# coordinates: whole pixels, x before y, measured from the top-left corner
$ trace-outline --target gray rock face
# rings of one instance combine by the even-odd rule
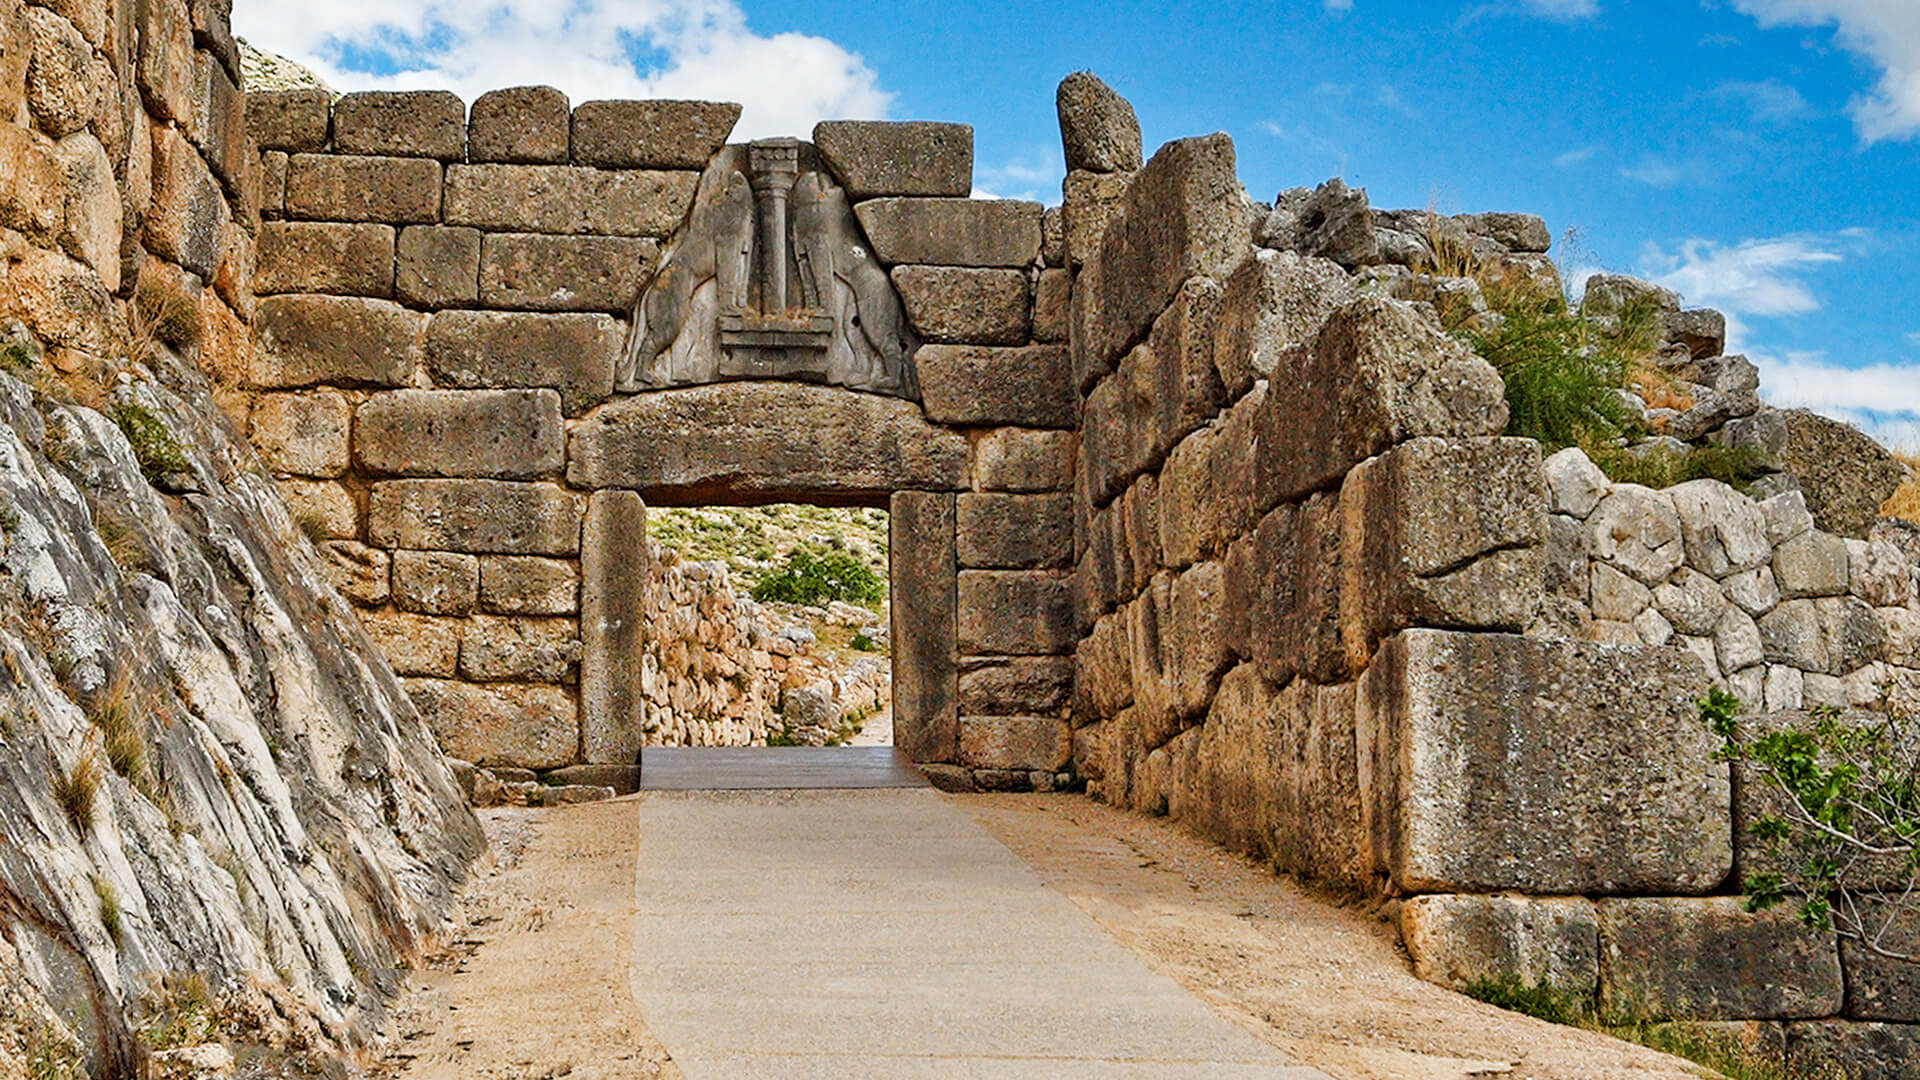
[[[468,161],[526,164],[564,164],[568,160],[570,145],[570,104],[565,94],[551,87],[531,86],[497,90],[482,95],[473,102],[468,123]]]
[[[1831,1016],[1841,1008],[1844,987],[1834,936],[1808,931],[1788,909],[1748,915],[1737,897],[1603,899],[1598,903],[1602,962],[1601,1010],[1611,1019],[1626,1022],[1653,1019],[1788,1019]]]
[[[1125,172],[1140,169],[1143,157],[1139,124],[1132,105],[1091,72],[1082,71],[1068,75],[1057,87],[1056,102],[1067,168],[1097,172]]]
[[[1795,479],[1816,524],[1826,532],[1849,538],[1865,538],[1879,515],[1879,510],[1906,476],[1905,468],[1885,449],[1853,427],[1805,410],[1767,410],[1727,425],[1724,434],[1727,444],[1753,451],[1765,465],[1780,470]]]
[[[830,121],[815,125],[812,141],[854,201],[883,196],[966,196],[971,193],[973,177],[973,131],[970,125],[928,122]]]
[[[1463,990],[1474,983],[1505,978],[1582,999],[1591,998],[1598,986],[1598,934],[1595,904],[1584,898],[1539,898],[1440,894],[1411,898],[1401,910],[1401,931],[1417,975],[1428,981]]]
[[[1258,229],[1256,240],[1263,246],[1329,259],[1348,269],[1380,262],[1380,243],[1374,228],[1374,218],[1364,189],[1350,189],[1336,177],[1310,192],[1300,188],[1280,194],[1274,208]]]

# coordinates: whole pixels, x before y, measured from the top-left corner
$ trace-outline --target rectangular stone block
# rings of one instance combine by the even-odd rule
[[[1236,174],[1234,148],[1229,136],[1218,134],[1167,143],[1128,184],[1117,218],[1106,229],[1101,240],[1098,304],[1103,316],[1094,329],[1097,336],[1088,342],[1099,362],[1111,364],[1137,343],[1187,279],[1198,276],[1218,279],[1251,251],[1251,222]]]
[[[277,473],[326,478],[341,476],[349,465],[349,434],[353,417],[345,396],[334,390],[324,389],[310,393],[294,394],[260,394],[254,398],[248,421],[249,435],[269,468]]]
[[[1419,978],[1460,991],[1474,985],[1510,981],[1524,987],[1541,987],[1565,998],[1586,1002],[1594,1000],[1599,984],[1598,915],[1593,901],[1580,897],[1534,897],[1439,894],[1409,898],[1400,911],[1401,935]]]
[[[1060,575],[1024,571],[968,570],[958,574],[957,609],[959,651],[963,655],[1065,655],[1077,644],[1068,578]]]
[[[960,720],[960,757],[962,763],[975,768],[1005,769],[1053,772],[1065,767],[1071,757],[1071,732],[1066,720],[1054,717],[1013,716],[963,716]]]
[[[632,310],[642,287],[659,263],[659,242],[650,238],[594,236],[562,237],[528,234],[487,234],[482,245],[479,286],[481,303],[488,307],[545,311],[599,311],[624,314]]]
[[[404,611],[433,615],[464,616],[472,611],[477,593],[478,565],[474,556],[442,551],[402,550],[393,552],[392,579],[394,604]]]
[[[386,603],[390,594],[390,557],[388,553],[350,539],[335,539],[320,545],[324,566],[329,582],[347,599],[363,607],[376,607]]]
[[[466,106],[455,94],[443,91],[364,91],[345,94],[333,103],[332,124],[334,146],[339,153],[360,155],[433,158],[445,161],[460,161],[465,159]]]
[[[325,149],[328,140],[331,95],[322,88],[279,91],[249,92],[246,96],[246,116],[249,131],[260,149],[297,153],[317,152]]]
[[[613,168],[672,169],[701,170],[727,141],[740,115],[741,105],[730,103],[648,99],[588,101],[574,108],[572,124],[572,153],[576,164]]]
[[[574,562],[530,556],[487,556],[480,559],[479,600],[481,609],[496,614],[523,615],[571,615],[579,612],[580,575]]]
[[[1193,278],[1183,285],[1166,311],[1155,320],[1145,350],[1153,361],[1150,373],[1138,381],[1151,387],[1151,411],[1144,436],[1149,460],[1160,460],[1187,435],[1213,419],[1229,401],[1213,363],[1216,314],[1222,291],[1219,283],[1207,278]]]
[[[637,762],[642,739],[644,703],[640,666],[634,659],[641,655],[650,599],[650,549],[646,540],[644,502],[632,491],[601,490],[589,496],[583,532],[581,571],[581,693],[585,761],[597,764],[629,764]]]
[[[267,220],[279,220],[285,216],[287,178],[290,157],[283,151],[263,151],[261,155],[262,199],[261,209],[262,217]]]
[[[955,498],[951,493],[900,491],[890,501],[890,557],[892,567],[890,617],[895,744],[914,762],[954,762],[959,752],[957,697]]]
[[[580,753],[580,734],[577,707],[572,695],[561,687],[536,684],[482,685],[435,679],[405,679],[402,684],[447,755],[485,767],[511,767],[540,770],[575,764]]]
[[[222,64],[208,52],[195,52],[195,103],[188,138],[202,150],[208,163],[227,191],[235,197],[236,205],[244,205],[245,177],[256,152],[248,137],[245,97]]]
[[[372,541],[384,547],[450,551],[483,554],[520,554],[572,556],[579,552],[581,507],[576,497],[555,485],[491,480],[413,479],[378,482],[371,488],[369,529]]]
[[[1018,657],[974,661],[958,676],[959,710],[969,716],[1059,715],[1068,702],[1072,691],[1075,667],[1073,658],[1063,657]]]
[[[491,91],[473,101],[468,122],[468,159],[475,163],[565,164],[569,160],[570,105],[566,94],[549,86],[530,86]]]
[[[357,538],[360,534],[358,509],[352,495],[342,484],[328,480],[305,479],[294,477],[279,477],[276,481],[297,529],[318,545],[335,540]],[[383,603],[386,593],[386,572],[383,564],[376,588]],[[355,599],[361,592],[350,593],[342,587],[343,594]]]
[[[1665,1019],[1793,1019],[1826,1017],[1838,1013],[1843,999],[1842,971],[1833,934],[1809,931],[1792,911],[1780,909],[1749,915],[1739,897],[1604,898],[1597,903],[1602,974],[1600,1001],[1603,1016],[1619,1022]]]
[[[150,253],[177,264],[210,281],[218,264],[223,233],[232,218],[226,195],[197,149],[176,130],[161,127],[154,132],[152,194],[141,236]],[[45,201],[53,188],[30,192],[31,196]]]
[[[395,292],[402,302],[416,308],[445,308],[473,305],[479,298],[479,278],[483,235],[476,229],[450,226],[414,225],[401,230],[398,238]]]
[[[456,676],[461,636],[461,620],[436,618],[402,612],[371,611],[360,614],[361,623],[378,646],[396,675],[450,678]]]
[[[1886,957],[1853,939],[1841,938],[1839,946],[1846,987],[1846,1015],[1855,1019],[1920,1023],[1920,964]],[[1891,905],[1863,904],[1862,914],[1875,931],[1886,925],[1887,930],[1876,943],[1887,952],[1909,956],[1920,955],[1920,914]]]
[[[385,300],[309,295],[268,297],[260,302],[256,324],[260,346],[255,352],[252,382],[259,387],[297,387],[319,384],[342,386],[402,386],[411,380],[422,356],[420,334],[425,317]]]
[[[327,154],[295,154],[288,159],[286,213],[290,219],[401,224],[430,223],[439,219],[442,199],[442,167],[437,161],[418,158],[342,156]]]
[[[1223,675],[1233,666],[1235,657],[1228,645],[1224,567],[1220,561],[1200,563],[1172,578],[1167,608],[1159,614],[1159,631],[1162,636],[1161,658],[1173,710],[1184,721],[1204,714]]]
[[[564,425],[559,394],[553,390],[405,390],[374,394],[356,410],[354,448],[359,467],[372,474],[411,476],[483,477],[506,479],[530,479],[560,472],[564,456]]]
[[[964,487],[970,467],[964,433],[928,424],[917,406],[899,399],[795,383],[734,382],[636,395],[617,400],[576,424],[570,434],[567,479],[578,488],[622,487],[637,490],[656,503],[688,505],[771,500],[873,505],[900,490],[953,490]]]
[[[114,54],[124,59],[120,71],[131,69],[132,78],[147,109],[160,120],[184,124],[190,120],[194,93],[194,44],[188,4],[147,2],[132,5],[113,19],[115,34],[120,39]],[[137,41],[139,58],[135,64],[132,49]]]
[[[1062,222],[1067,258],[1071,266],[1081,267],[1097,259],[1107,227],[1122,211],[1124,196],[1134,173],[1098,173],[1072,170],[1063,181]]]
[[[1070,495],[1047,495],[978,494],[964,493],[957,497],[957,550],[960,567],[971,569],[1054,569],[1067,567],[1072,559]]]
[[[1065,491],[1072,486],[1075,437],[1071,431],[1001,428],[983,433],[974,446],[973,488],[983,491],[1040,492]]]
[[[1700,893],[1719,887],[1731,867],[1731,800],[1726,762],[1714,761],[1715,740],[1698,721],[1697,700],[1711,682],[1698,658],[1679,650],[1562,641],[1544,642],[1506,634],[1408,630],[1384,641],[1359,686],[1360,777],[1377,861],[1401,892]]]
[[[258,294],[311,293],[391,298],[394,290],[395,230],[390,226],[379,224],[343,224],[308,222],[267,222],[260,229],[254,288]]]
[[[616,172],[569,166],[487,164],[449,166],[447,177],[444,220],[449,224],[474,226],[484,230],[568,235],[669,236],[687,214],[698,179],[697,172],[634,171]]]
[[[978,346],[929,345],[915,353],[926,415],[933,422],[966,426],[995,426],[1010,425],[1040,428],[1072,428],[1079,409],[1070,380],[1071,362],[1065,347],[1046,345],[1010,348]]]
[[[1787,1060],[1790,1066],[1817,1076],[1823,1071],[1842,1070],[1838,1075],[1889,1080],[1911,1080],[1920,1073],[1915,1064],[1920,1061],[1920,1025],[1834,1021],[1810,1021],[1787,1024]]]
[[[882,196],[969,196],[973,188],[973,131],[970,125],[932,122],[828,121],[815,125],[812,140],[853,201]]]
[[[612,393],[614,361],[624,343],[624,325],[605,315],[575,314],[533,314],[463,311],[446,311],[435,314],[426,327],[424,354],[428,370],[439,384],[462,388],[552,387],[560,392],[565,413],[572,417],[600,403]]]
[[[878,257],[887,264],[924,264],[967,267],[1027,267],[1036,261],[1040,249],[1042,208],[1039,203],[961,198],[923,198],[881,198],[858,204],[854,210]]]
[[[571,683],[581,650],[576,621],[566,618],[507,618],[479,615],[466,620],[461,639],[459,669],[462,677],[472,681]]]
[[[891,277],[901,297],[911,325],[923,340],[936,343],[966,343],[990,345],[1021,345],[1030,340],[1030,304],[1027,274],[1022,270],[920,266],[900,266],[893,269]]]
[[[1063,269],[1047,269],[1040,274],[1035,285],[1032,318],[1032,333],[1034,341],[1046,343],[1066,343],[1070,332],[1072,278],[1070,272]]]

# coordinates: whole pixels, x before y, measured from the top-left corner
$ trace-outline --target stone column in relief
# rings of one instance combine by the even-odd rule
[[[643,695],[640,683],[640,660],[649,575],[649,555],[646,543],[644,503],[636,492],[620,490],[594,491],[588,503],[582,541],[581,637],[582,641],[581,688],[584,762],[591,764],[634,764],[642,742]]]
[[[955,496],[949,493],[897,492],[891,499],[891,619],[895,744],[915,762],[954,762],[958,751],[956,635],[957,581],[955,546]]]

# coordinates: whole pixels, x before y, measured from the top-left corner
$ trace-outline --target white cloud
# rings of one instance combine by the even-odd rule
[[[1780,125],[1811,116],[1815,111],[1798,90],[1776,79],[1770,78],[1758,81],[1732,81],[1720,83],[1710,94],[1715,100],[1725,104],[1737,105],[1745,109],[1754,120],[1767,124]]]
[[[860,57],[828,39],[796,33],[755,33],[734,0],[508,0],[471,5],[445,0],[327,0],[317,3],[239,0],[233,13],[234,30],[258,46],[306,63],[338,89],[429,88],[453,90],[469,101],[490,89],[525,84],[555,85],[577,102],[598,98],[655,97],[737,101],[745,107],[735,138],[783,134],[806,135],[820,118],[883,118],[893,99]]]
[[[1324,9],[1330,12],[1344,12],[1352,10],[1353,6],[1353,0],[1324,0]]]
[[[1057,205],[1061,200],[1061,183],[1065,173],[1064,166],[1057,154],[1050,157],[1014,158],[996,166],[976,164],[974,198],[1008,198]]]
[[[1650,244],[1639,263],[1642,275],[1681,294],[1690,305],[1717,308],[1727,316],[1729,348],[1747,347],[1749,317],[1774,318],[1804,315],[1820,309],[1821,302],[1803,278],[1813,270],[1845,261],[1851,247],[1864,237],[1858,230],[1832,234],[1804,234],[1748,240],[1731,246],[1697,238],[1684,241],[1674,253]]]
[[[1591,161],[1598,153],[1600,148],[1596,146],[1588,146],[1569,150],[1560,154],[1553,158],[1552,162],[1555,167],[1564,170],[1571,169]]]
[[[1691,160],[1674,160],[1647,154],[1638,164],[1620,169],[1619,174],[1623,177],[1658,188],[1667,189],[1685,186],[1705,186],[1709,178],[1703,163]]]
[[[1898,448],[1920,447],[1920,380],[1914,367],[1894,364],[1878,364],[1850,369],[1828,362],[1822,352],[1790,352],[1780,355],[1750,350],[1747,355],[1760,368],[1762,393],[1769,402],[1780,407],[1809,409],[1854,424],[1887,446]]]
[[[1755,18],[1763,26],[1836,26],[1835,38],[1840,46],[1871,61],[1881,72],[1874,89],[1856,96],[1849,106],[1856,129],[1865,142],[1920,137],[1920,4],[1912,0],[1733,0],[1736,9]]]
[[[1377,86],[1374,95],[1374,102],[1381,107],[1409,118],[1418,118],[1420,114],[1410,105],[1403,98],[1393,85],[1384,83]]]
[[[1910,344],[1920,348],[1920,331],[1916,331],[1904,335],[1905,340]]]
[[[1601,12],[1598,0],[1523,0],[1524,6],[1539,16],[1556,20],[1571,21],[1595,17]]]

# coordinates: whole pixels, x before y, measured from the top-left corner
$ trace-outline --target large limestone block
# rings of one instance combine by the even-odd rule
[[[963,764],[976,768],[1055,772],[1066,766],[1071,757],[1071,732],[1066,721],[1057,717],[1031,716],[963,716],[960,720],[960,759]]]
[[[122,199],[107,151],[93,135],[83,132],[67,137],[58,146],[63,185],[61,193],[65,222],[58,239],[61,248],[91,268],[108,291],[119,291],[121,284]],[[230,222],[222,227],[226,234],[239,231]]]
[[[1842,973],[1834,935],[1806,929],[1793,911],[1780,908],[1754,915],[1746,912],[1739,897],[1606,898],[1598,902],[1602,977],[1600,999],[1603,1015],[1622,1022],[1652,1019],[1696,1019],[1700,1020],[1817,1018],[1837,1014],[1843,999]]]
[[[1160,405],[1157,399],[1162,363],[1150,344],[1144,343],[1126,354],[1113,377],[1101,381],[1087,398],[1082,414],[1082,446],[1094,505],[1104,505],[1117,496],[1133,478],[1157,464],[1162,455],[1156,454],[1155,421]],[[1186,448],[1196,467],[1204,468],[1197,449]],[[1201,436],[1210,441],[1218,441],[1211,431]]]
[[[1072,274],[1064,269],[1051,268],[1041,272],[1035,283],[1031,321],[1033,339],[1038,342],[1053,343],[1068,343],[1070,336]]]
[[[417,158],[342,156],[327,154],[293,154],[288,161],[286,187],[286,217],[298,220],[381,222],[393,224],[431,223],[439,219],[442,196],[442,166],[435,160]]]
[[[598,311],[621,314],[631,311],[643,285],[659,263],[659,242],[651,238],[584,236],[559,237],[531,234],[486,234],[482,247],[479,282],[480,301],[486,307],[543,311]]]
[[[579,758],[580,729],[576,705],[571,694],[561,687],[535,684],[480,685],[437,679],[405,679],[404,687],[446,754],[477,765],[548,769],[575,763]]]
[[[953,494],[902,490],[891,497],[889,546],[892,566],[890,623],[895,743],[915,763],[953,762],[959,753],[957,698],[957,563],[955,551],[956,508]]]
[[[852,200],[858,201],[881,196],[968,196],[973,190],[973,130],[971,125],[916,121],[825,121],[813,128],[813,142]]]
[[[1618,484],[1598,504],[1588,519],[1591,543],[1590,548],[1595,557],[1650,587],[1660,584],[1685,561],[1684,537],[1678,514],[1668,494],[1632,484]]]
[[[1220,304],[1221,317],[1212,360],[1230,399],[1245,395],[1256,380],[1274,377],[1288,351],[1310,342],[1333,313],[1356,294],[1352,279],[1335,262],[1262,248],[1234,269],[1225,282],[1225,293]]]
[[[1208,278],[1193,278],[1184,284],[1170,305],[1155,322],[1145,346],[1151,357],[1152,411],[1146,438],[1148,460],[1159,461],[1184,437],[1215,417],[1230,400],[1214,368],[1213,355],[1223,291],[1219,284]]]
[[[1886,627],[1871,608],[1857,598],[1848,596],[1784,601],[1757,621],[1766,660],[1771,663],[1789,664],[1805,672],[1837,677],[1849,674],[1883,658],[1887,642]]]
[[[1503,382],[1491,366],[1407,305],[1370,296],[1349,302],[1334,313],[1311,342],[1292,350],[1276,369],[1254,430],[1259,470],[1253,481],[1257,504],[1262,509],[1338,482],[1353,465],[1396,444],[1424,436],[1459,438],[1500,434],[1508,415]]]
[[[552,387],[560,392],[565,413],[573,417],[604,400],[612,391],[614,361],[624,341],[623,324],[604,314],[542,314],[445,310],[433,316],[426,329],[423,349],[427,368],[439,385],[463,388]]]
[[[1027,275],[1021,270],[922,266],[897,266],[891,274],[913,328],[924,341],[949,344],[1018,345],[1028,342],[1031,325],[1031,306]]]
[[[345,224],[310,222],[267,222],[260,229],[254,287],[258,294],[311,293],[388,298],[393,297],[396,236],[393,227],[382,224]]]
[[[334,146],[340,153],[376,156],[435,158],[444,161],[459,161],[465,158],[466,106],[455,94],[443,91],[363,91],[344,95],[333,103],[332,122]]]
[[[957,602],[958,647],[961,655],[1036,655],[1063,654],[1072,649],[1077,639],[1073,629],[1071,597],[1066,577],[1040,572],[985,570],[971,570],[958,573]]]
[[[285,499],[293,521],[304,533],[318,542],[323,536],[327,541],[357,538],[360,534],[358,509],[351,493],[341,483],[293,477],[280,477],[276,484]],[[377,589],[384,599],[386,585],[386,571],[381,569]],[[342,593],[354,598],[360,594],[341,588]]]
[[[242,209],[240,216],[247,220],[256,212],[258,193],[258,178],[249,176],[257,167],[256,149],[248,138],[245,99],[238,86],[221,63],[209,53],[201,52],[196,55],[196,89],[194,119],[189,128],[189,138],[201,148],[214,171]]]
[[[1914,1063],[1920,1060],[1920,1025],[1883,1023],[1866,1023],[1835,1020],[1798,1022],[1787,1024],[1787,1060],[1796,1067],[1818,1074],[1820,1070],[1842,1069],[1842,1075],[1910,1080],[1914,1075]]]
[[[466,620],[461,639],[459,666],[461,677],[474,681],[570,683],[581,649],[576,623],[570,618],[505,618],[482,615]]]
[[[475,229],[447,226],[415,225],[401,230],[397,243],[397,263],[394,288],[398,299],[414,308],[439,308],[471,305],[478,300],[482,234]]]
[[[92,51],[87,41],[69,21],[40,7],[27,9],[31,37],[8,42],[7,48],[31,50],[31,59],[26,72],[27,103],[34,123],[47,135],[57,140],[85,128],[92,116],[99,88],[92,78]]]
[[[138,62],[134,69],[134,78],[147,109],[159,119],[185,125],[191,120],[194,92],[194,40],[187,3],[148,1],[127,6],[137,27]]]
[[[1845,938],[1838,943],[1847,986],[1846,1016],[1857,1019],[1920,1023],[1920,965],[1882,955],[1854,940]],[[1910,910],[1900,911],[1873,904],[1861,912],[1871,927],[1887,926],[1887,932],[1875,943],[1887,952],[1911,956],[1920,953],[1920,915]]]
[[[1101,318],[1090,328],[1096,336],[1086,343],[1100,365],[1111,364],[1137,343],[1186,280],[1196,276],[1220,279],[1252,249],[1248,203],[1235,175],[1235,157],[1231,139],[1224,134],[1175,141],[1161,148],[1128,185],[1119,216],[1106,230],[1101,243],[1098,306]]]
[[[904,264],[1023,268],[1034,263],[1040,252],[1042,206],[1031,202],[961,198],[895,197],[870,200],[856,206],[854,211],[880,259],[890,265]]]
[[[576,488],[623,487],[642,491],[649,499],[687,505],[738,498],[874,502],[900,490],[955,490],[965,487],[969,470],[968,447],[962,433],[929,425],[916,405],[899,399],[794,383],[739,382],[654,392],[620,399],[587,415],[569,434],[568,479]]]
[[[412,378],[421,358],[420,332],[425,318],[385,300],[309,295],[268,297],[259,304],[257,323],[260,345],[254,355],[253,384],[263,387],[298,387],[320,384],[347,386],[402,386]]]
[[[1512,980],[1523,986],[1545,988],[1566,997],[1589,1002],[1598,990],[1598,922],[1594,902],[1580,897],[1535,897],[1438,894],[1410,898],[1400,910],[1401,935],[1419,978],[1460,991],[1474,985]]]
[[[641,654],[651,597],[651,549],[645,537],[645,504],[633,491],[595,491],[588,500],[581,555],[581,698],[584,759],[595,764],[629,764],[636,761],[641,743],[644,700],[641,665],[635,662]]]
[[[43,243],[51,241],[62,224],[62,203],[52,195],[62,189],[62,166],[52,144],[37,138],[28,129],[9,123],[0,123],[0,226],[24,233],[30,238]]]
[[[960,566],[970,569],[1051,569],[1067,567],[1071,560],[1072,551],[1070,495],[1030,495],[964,493],[957,497],[957,552]]]
[[[374,611],[361,613],[360,620],[397,675],[451,678],[456,676],[461,636],[459,621],[401,612]]]
[[[313,392],[296,394],[262,394],[255,397],[249,416],[249,435],[269,467],[278,473],[329,478],[344,474],[349,464],[349,436],[352,420],[352,410],[344,395],[329,388]]]
[[[1220,553],[1234,539],[1254,529],[1262,513],[1253,491],[1260,467],[1253,427],[1264,408],[1265,387],[1259,387],[1211,424],[1192,433],[1168,454],[1157,489],[1161,554],[1167,566],[1183,566]],[[1095,466],[1102,448],[1091,445],[1082,453]],[[1085,437],[1090,445],[1094,433],[1090,429]]]
[[[1139,124],[1131,104],[1091,72],[1081,71],[1068,75],[1057,87],[1056,104],[1067,169],[1103,172],[1122,172],[1141,169],[1143,154]]]
[[[568,96],[553,87],[527,86],[493,91],[480,96],[473,102],[468,120],[468,159],[474,163],[565,164],[569,159],[571,111]]]
[[[1075,651],[1074,721],[1079,724],[1112,719],[1131,706],[1133,699],[1129,621],[1123,612],[1101,617]]]
[[[1071,657],[1011,657],[972,662],[958,677],[959,710],[965,715],[980,716],[1060,715],[1072,692],[1075,662]]]
[[[1384,642],[1360,683],[1361,766],[1375,851],[1394,888],[1406,892],[1515,890],[1538,893],[1704,892],[1720,885],[1731,866],[1729,766],[1713,759],[1714,739],[1698,721],[1696,700],[1711,680],[1696,658],[1678,650],[1542,641],[1502,634],[1407,630]]]
[[[1075,435],[1070,431],[1025,429],[1009,427],[988,431],[975,443],[973,488],[982,491],[1039,492],[1061,491],[1071,487],[1074,458]]]
[[[197,150],[178,132],[169,128],[156,130],[154,137],[153,199],[146,216],[142,237],[149,252],[185,268],[210,280],[218,263],[222,234],[231,217],[225,194]]]
[[[311,88],[283,91],[249,92],[246,96],[246,114],[248,129],[260,149],[290,153],[309,153],[323,150],[328,140],[331,96],[325,89]]]
[[[560,396],[555,390],[405,390],[376,394],[359,406],[355,419],[354,450],[360,466],[369,473],[408,476],[481,477],[527,479],[558,473],[563,463],[564,433]]]
[[[1841,537],[1819,531],[1808,531],[1781,544],[1772,554],[1773,571],[1782,595],[1786,599],[1839,596],[1847,593],[1851,582],[1850,559],[1846,541]]]
[[[572,123],[572,157],[577,164],[622,169],[704,169],[711,157],[725,144],[740,115],[742,106],[732,103],[653,99],[588,101],[574,108]]]
[[[356,604],[365,607],[376,607],[386,603],[390,594],[390,557],[388,553],[350,539],[335,539],[321,545],[324,569],[328,579],[341,594]]]
[[[28,16],[31,11],[21,0],[0,0],[0,117],[8,126],[17,127],[27,100],[27,74],[33,53],[31,38],[33,24]]]
[[[480,559],[478,600],[481,608],[489,613],[515,615],[571,615],[579,611],[580,573],[573,562],[532,556],[487,556]]]
[[[680,223],[691,204],[699,173],[688,171],[612,171],[574,166],[486,164],[448,166],[446,182],[445,223],[509,232],[667,237]]]
[[[1234,664],[1235,656],[1229,646],[1227,605],[1230,601],[1223,562],[1212,561],[1194,565],[1173,578],[1168,596],[1170,603],[1158,625],[1164,640],[1164,665],[1167,687],[1176,713],[1184,719],[1204,715],[1222,678]]]
[[[1087,265],[1097,260],[1107,227],[1123,212],[1125,193],[1134,173],[1104,173],[1085,171],[1070,171],[1063,184],[1062,224],[1068,259],[1075,267]]]
[[[1765,565],[1773,552],[1766,534],[1766,518],[1756,503],[1725,484],[1710,480],[1695,480],[1666,490],[1678,515],[1688,564],[1716,580]]]
[[[413,479],[376,482],[371,490],[369,532],[374,543],[387,547],[491,554],[574,555],[580,551],[580,505],[576,496],[554,485],[489,480]]]
[[[1764,462],[1796,479],[1809,511],[1821,529],[1848,538],[1866,538],[1883,505],[1905,477],[1904,467],[1886,450],[1856,428],[1806,410],[1767,410],[1748,418],[1727,423],[1724,434],[1728,444],[1755,452]]]
[[[472,612],[477,592],[478,563],[474,556],[442,551],[404,551],[394,551],[392,566],[392,594],[395,605],[405,611],[434,615],[463,616]]]

